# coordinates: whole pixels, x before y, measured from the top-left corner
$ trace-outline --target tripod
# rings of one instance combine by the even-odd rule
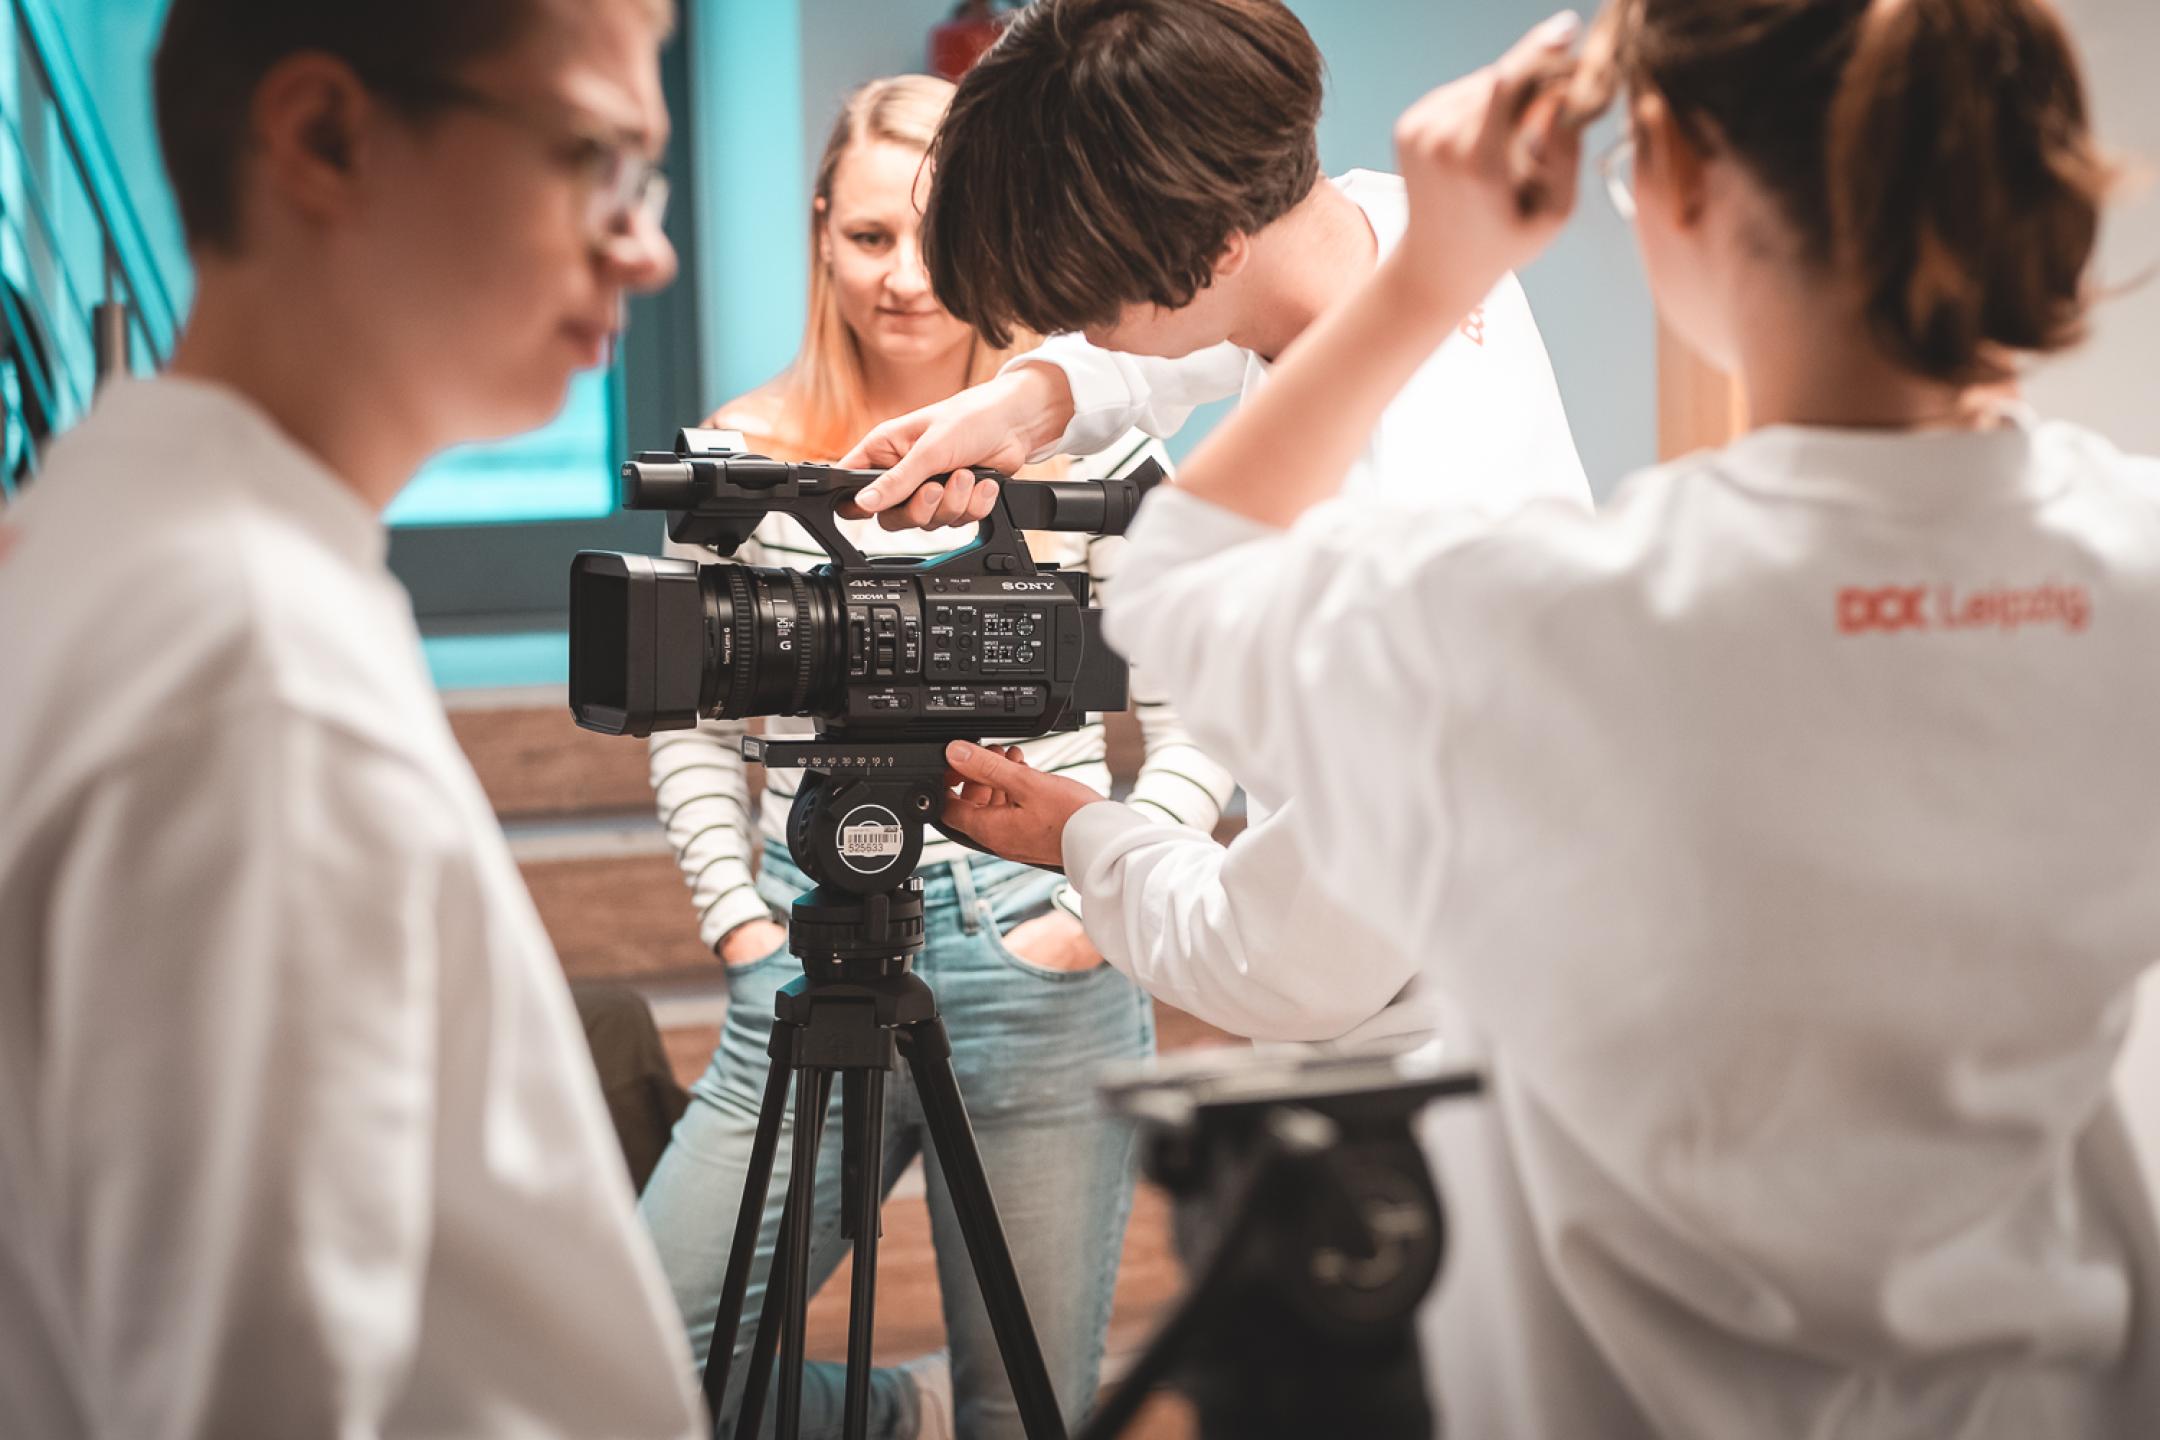
[[[810,767],[789,818],[789,853],[817,885],[793,905],[789,945],[805,969],[777,995],[768,1074],[704,1374],[706,1401],[718,1424],[793,1076],[796,1118],[787,1188],[768,1287],[758,1323],[735,1434],[756,1437],[777,1348],[780,1365],[777,1434],[793,1440],[799,1430],[817,1158],[835,1077],[841,1082],[841,1235],[854,1241],[842,1433],[859,1440],[867,1430],[886,1075],[904,1058],[919,1092],[936,1160],[950,1191],[970,1259],[1029,1440],[1065,1440],[1062,1421],[951,1064],[951,1047],[929,986],[910,969],[925,935],[921,880],[913,877],[927,821],[944,790],[941,746],[884,746],[875,755],[831,743],[760,741],[744,743],[750,759]],[[851,759],[873,772],[845,774]]]

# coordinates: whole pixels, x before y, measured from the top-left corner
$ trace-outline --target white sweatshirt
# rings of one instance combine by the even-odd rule
[[[229,391],[169,378],[117,386],[55,451],[9,522],[18,539],[0,568],[0,1248],[0,1433],[39,1440],[440,1436],[681,1437],[704,1433],[688,1348],[633,1199],[554,953],[427,678],[406,595],[385,569],[383,526],[352,492]]]
[[[1123,806],[1093,805],[1078,812],[1062,836],[1063,857],[1095,946],[1147,990],[1233,1033],[1269,1040],[1374,1043],[1430,1032],[1432,1001],[1417,980],[1422,948],[1385,937],[1352,908],[1330,902],[1294,859],[1299,810],[1273,772],[1241,769],[1255,823],[1225,850],[1205,838],[1156,826]],[[1532,500],[1558,498],[1589,507],[1590,495],[1539,331],[1518,282],[1510,275],[1457,334],[1422,367],[1387,411],[1348,481],[1351,493],[1450,504],[1499,517]],[[1158,436],[1173,433],[1197,406],[1232,395],[1249,396],[1267,379],[1262,357],[1229,343],[1171,360],[1111,353],[1065,335],[1010,363],[1056,363],[1072,386],[1076,418],[1046,453],[1087,449],[1133,425]],[[1383,258],[1399,243],[1407,217],[1402,181],[1391,175],[1355,170],[1332,182],[1365,213]],[[1354,725],[1332,743],[1353,743]]]
[[[1987,433],[1890,436],[1775,428],[1636,479],[1600,519],[1548,504],[1499,525],[1339,500],[1278,533],[1177,493],[1158,495],[1141,516],[1110,622],[1112,641],[1166,676],[1195,735],[1236,769],[1279,776],[1301,796],[1303,856],[1324,885],[1426,945],[1431,969],[1489,1042],[1495,1094],[1436,1116],[1431,1130],[1458,1237],[1429,1321],[1435,1388],[1454,1433],[1516,1437],[2118,1437],[2149,1433],[2160,1410],[2160,1271],[2150,1198],[2121,1132],[2109,1083],[2138,975],[2160,951],[2160,674],[2160,471],[2072,428],[2017,425]]]

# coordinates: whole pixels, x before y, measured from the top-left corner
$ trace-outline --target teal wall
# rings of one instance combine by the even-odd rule
[[[708,410],[756,386],[784,367],[795,351],[802,323],[806,270],[808,186],[803,122],[803,30],[796,0],[702,0],[693,25],[692,82],[707,117],[696,148],[702,308],[700,333]]]
[[[45,0],[60,15],[81,76],[96,105],[129,192],[129,198],[158,259],[162,276],[177,306],[184,310],[193,284],[177,213],[157,153],[149,63],[168,0]]]
[[[503,443],[457,448],[433,460],[390,508],[387,518],[394,525],[458,525],[598,517],[613,511],[617,405],[612,375],[595,372],[578,378],[559,417],[539,430]],[[132,206],[150,240],[165,285],[183,311],[193,282],[177,212],[158,157],[150,63],[168,0],[43,0],[60,18],[76,68],[96,107]]]

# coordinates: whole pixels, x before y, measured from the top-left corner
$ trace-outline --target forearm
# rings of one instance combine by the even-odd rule
[[[1176,433],[1198,405],[1236,394],[1244,373],[1244,353],[1226,344],[1173,359],[1117,353],[1093,346],[1078,335],[1051,336],[1040,347],[1008,362],[1004,373],[1056,375],[1055,389],[1043,388],[1038,412],[1048,431],[1031,435],[1030,459],[1041,460],[1058,453],[1088,454],[1114,443],[1119,436],[1134,428],[1159,439]]]
[[[756,892],[750,864],[757,829],[739,745],[744,728],[739,722],[705,721],[695,730],[663,733],[652,737],[649,772],[660,822],[692,894],[703,942],[716,951],[729,932],[750,921],[770,918],[768,910]]]
[[[1387,406],[1399,390],[1482,298],[1482,291],[1458,295],[1420,280],[1398,254],[1383,262],[1345,304],[1323,316],[1291,347],[1262,390],[1210,436],[1183,467],[1174,482],[1185,492],[1261,523],[1285,529],[1310,507],[1337,494]]]
[[[1075,383],[1068,367],[1038,347],[1007,362],[987,384],[1006,391],[1006,402],[1032,462],[1073,448],[1069,440],[1075,427]]]
[[[1434,821],[1448,813],[1443,769],[1450,712],[1447,678],[1463,667],[1454,636],[1476,587],[1465,583],[1462,554],[1490,538],[1489,528],[1464,512],[1431,512],[1415,507],[1328,505],[1286,533],[1175,491],[1152,499],[1138,527],[1108,617],[1108,640],[1134,662],[1168,678],[1181,714],[1200,743],[1241,775],[1262,776],[1301,809],[1299,828],[1312,878],[1345,898],[1356,896],[1367,921],[1392,934],[1418,933],[1430,925],[1450,835]],[[1417,756],[1421,763],[1390,771],[1386,803],[1373,804],[1359,756]]]

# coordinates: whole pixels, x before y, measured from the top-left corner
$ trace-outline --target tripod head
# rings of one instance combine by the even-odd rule
[[[806,772],[790,813],[787,835],[790,857],[817,885],[794,903],[790,945],[813,982],[864,982],[906,974],[924,943],[922,884],[914,875],[923,848],[926,826],[935,824],[942,810],[946,764],[942,742],[849,743],[829,740],[775,740],[752,736],[742,741],[745,758],[775,768],[802,768]]]

